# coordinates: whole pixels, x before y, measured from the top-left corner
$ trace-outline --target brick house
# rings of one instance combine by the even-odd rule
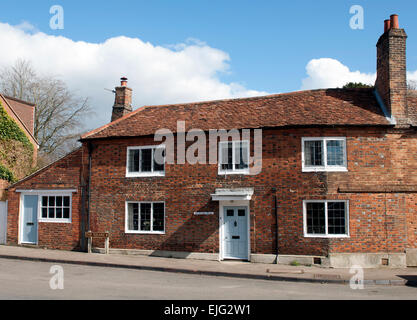
[[[287,263],[294,261],[338,267],[359,264],[364,265],[417,266],[417,97],[406,91],[406,34],[398,25],[398,18],[395,14],[385,24],[385,29],[377,44],[377,77],[375,88],[314,90],[258,97],[160,106],[146,106],[132,112],[131,103],[132,92],[125,77],[116,91],[112,122],[81,137],[82,147],[9,188],[8,245],[32,244],[44,247],[69,250],[85,249],[84,231],[110,232],[110,246],[114,252],[221,260],[238,259],[256,262]],[[193,143],[198,134],[208,136],[213,129],[237,130],[240,139],[215,139],[217,163],[186,162],[182,150],[194,155]],[[197,153],[207,153],[200,161],[212,155],[211,142],[207,141]],[[156,131],[162,129],[167,134],[163,144],[155,138]],[[174,145],[173,162],[167,161]],[[254,173],[250,170],[261,164],[261,170]],[[173,144],[169,143],[168,132],[173,134]],[[165,155],[165,163],[158,160],[158,155]],[[103,247],[102,241],[98,240],[94,246]],[[258,149],[262,161],[254,156]]]
[[[14,121],[23,132],[33,146],[33,156],[31,160],[33,165],[36,163],[37,155],[38,143],[34,135],[34,127],[35,105],[27,102],[0,94],[0,105],[8,116]],[[5,189],[9,184],[9,182],[0,178],[0,201],[6,199]],[[16,169],[15,175],[20,179],[24,177],[24,176],[28,174],[26,168],[22,168],[23,170]],[[0,158],[0,165],[3,165]]]

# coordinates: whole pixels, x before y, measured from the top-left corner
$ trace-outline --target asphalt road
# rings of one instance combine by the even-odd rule
[[[62,264],[64,289],[51,289],[50,283],[53,276],[52,285],[56,287],[60,284],[57,277],[59,273],[49,274],[53,264],[40,262],[0,259],[0,299],[86,299],[90,300],[103,299],[156,299],[160,300],[185,299],[199,300],[260,299],[365,299],[417,299],[417,287],[375,285],[366,287],[362,290],[353,290],[347,285],[298,283],[261,280],[253,280],[219,277],[178,274],[172,273],[134,270]]]

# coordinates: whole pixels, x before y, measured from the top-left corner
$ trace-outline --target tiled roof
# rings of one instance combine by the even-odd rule
[[[203,130],[216,129],[230,129],[270,127],[327,125],[334,126],[359,125],[390,125],[383,113],[373,93],[373,89],[322,89],[250,98],[222,100],[183,104],[143,107],[115,121],[82,136],[82,140],[88,139],[153,135],[157,129],[168,129],[175,133],[177,129],[177,121],[186,121],[186,130],[194,128]]]
[[[7,96],[3,96],[7,101],[11,107],[22,121],[30,132],[32,134],[34,134],[34,121],[35,105],[24,101]]]

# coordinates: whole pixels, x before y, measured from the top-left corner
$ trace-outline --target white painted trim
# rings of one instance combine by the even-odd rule
[[[224,260],[224,245],[223,241],[224,231],[224,223],[223,225],[224,217],[224,207],[247,207],[247,235],[248,247],[247,260],[250,261],[251,257],[251,252],[250,229],[251,229],[250,222],[250,204],[249,200],[238,200],[230,201],[227,200],[219,202],[219,261]]]
[[[166,206],[165,201],[125,201],[125,228],[124,233],[127,234],[147,234],[162,235],[166,234]],[[164,205],[164,231],[146,231],[136,230],[138,231],[128,229],[128,204],[130,204],[131,203],[135,203],[139,204],[146,203],[154,204],[152,203],[163,203]],[[153,228],[153,205],[151,205],[151,216],[152,230]],[[139,212],[139,221],[138,223],[140,227],[140,210]]]
[[[325,200],[303,200],[303,236],[306,238],[350,238],[350,230],[349,207],[349,200],[337,200],[327,199]],[[325,203],[325,226],[326,234],[307,234],[307,219],[306,204],[308,203]],[[345,214],[345,222],[346,234],[334,235],[328,233],[328,207],[327,209],[328,202],[344,202],[346,211]]]
[[[138,146],[131,146],[127,147],[126,158],[126,177],[128,178],[145,177],[161,177],[165,176],[166,162],[164,165],[164,171],[152,171],[154,170],[153,165],[154,167],[154,152],[152,152],[152,161],[151,172],[129,172],[129,152],[132,150],[136,150],[151,149],[164,148],[165,150],[165,146],[166,145],[162,144],[160,145]],[[141,157],[141,153],[139,153],[139,165],[140,167]]]
[[[30,190],[22,189],[18,189],[14,192],[21,193],[22,193],[30,195],[53,195],[57,194],[57,195],[73,193],[77,193],[77,189],[36,189]]]
[[[218,160],[219,158],[218,165],[218,175],[248,175],[250,172],[249,164],[250,154],[250,141],[248,140],[240,140],[238,141],[220,141],[218,145]],[[248,168],[246,169],[234,169],[235,165],[235,144],[238,143],[243,143],[245,142],[248,144],[247,149]],[[221,145],[227,143],[232,143],[232,155],[233,169],[229,170],[223,170],[221,169],[222,149]]]
[[[302,141],[301,144],[302,150],[301,154],[302,158],[302,172],[348,172],[347,151],[347,141],[346,137],[302,137]],[[324,165],[322,166],[306,167],[305,164],[305,156],[304,158],[305,150],[305,141],[323,141],[323,155]],[[344,154],[344,160],[345,166],[327,166],[327,140],[336,140],[343,141],[344,146],[343,150]]]

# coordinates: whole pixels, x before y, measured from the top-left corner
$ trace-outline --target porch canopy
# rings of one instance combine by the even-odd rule
[[[226,189],[220,188],[222,189],[216,189],[215,193],[211,195],[213,201],[223,201],[240,200],[244,200],[248,201],[251,200],[254,190],[253,188],[244,188]]]

